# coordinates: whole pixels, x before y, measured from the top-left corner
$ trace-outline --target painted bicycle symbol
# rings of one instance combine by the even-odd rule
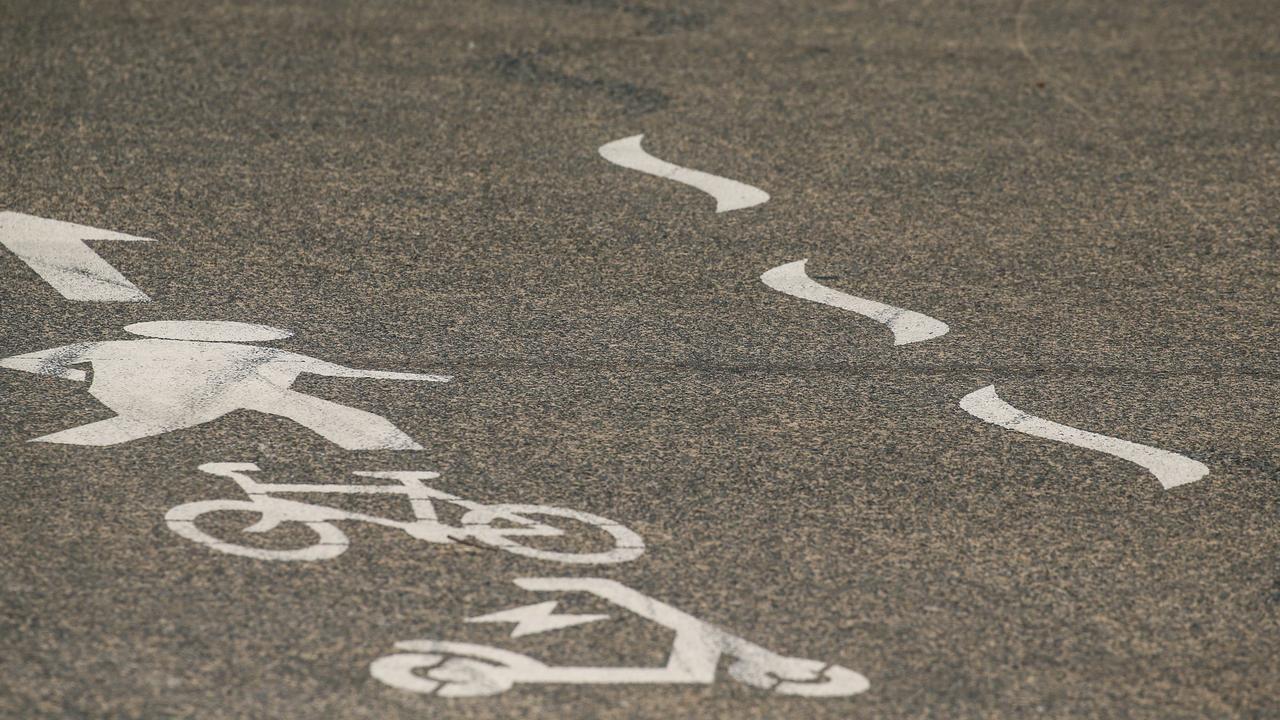
[[[257,464],[220,462],[201,465],[200,471],[234,480],[248,496],[249,500],[221,499],[188,503],[174,507],[164,517],[169,528],[179,535],[223,553],[265,560],[286,561],[314,561],[332,559],[346,552],[351,542],[335,521],[363,522],[400,530],[416,539],[439,544],[473,541],[525,557],[571,564],[598,564],[626,562],[641,556],[645,547],[639,534],[612,520],[577,510],[534,504],[486,504],[473,502],[427,486],[422,482],[439,477],[439,473],[426,471],[399,471],[355,472],[360,477],[394,480],[397,484],[262,484],[245,473],[259,471]],[[261,518],[242,532],[259,534],[270,532],[284,523],[301,523],[315,535],[315,542],[302,548],[269,549],[225,541],[206,532],[197,522],[202,516],[228,511],[253,513]],[[279,497],[295,493],[347,495],[402,495],[410,504],[415,520],[403,521]],[[530,518],[536,517],[570,520],[601,530],[612,539],[612,549],[595,552],[561,552],[523,543],[529,538],[553,538],[565,536],[566,530]],[[435,501],[451,503],[465,510],[457,526],[447,525],[437,517]]]

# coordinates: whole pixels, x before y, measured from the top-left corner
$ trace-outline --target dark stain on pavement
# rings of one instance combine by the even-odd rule
[[[655,35],[662,35],[674,32],[700,30],[704,29],[712,22],[707,14],[683,8],[662,8],[644,4],[627,2],[620,0],[553,0],[561,4],[603,10],[610,10],[627,14],[647,21],[644,34]]]
[[[603,96],[623,106],[628,114],[645,114],[668,107],[670,100],[669,96],[657,90],[636,85],[630,82],[590,77],[581,77],[552,68],[538,59],[539,53],[531,51],[521,51],[513,53],[501,53],[492,64],[503,77],[531,84],[546,84],[573,90],[584,91]]]

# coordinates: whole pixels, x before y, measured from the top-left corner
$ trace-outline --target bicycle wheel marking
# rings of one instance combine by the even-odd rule
[[[640,556],[645,548],[643,540],[638,534],[621,524],[603,517],[575,510],[545,506],[501,504],[467,512],[460,523],[471,532],[471,536],[493,546],[521,556],[570,564],[610,564],[630,561]],[[613,539],[614,547],[610,551],[595,553],[562,553],[524,545],[510,538],[536,534],[526,532],[524,528],[492,528],[491,521],[512,516],[519,517],[543,514],[565,517],[604,531]],[[544,537],[556,536],[548,533]]]
[[[307,547],[293,550],[277,550],[237,545],[233,543],[218,540],[208,536],[190,520],[168,520],[168,526],[178,534],[222,553],[262,560],[283,561],[318,561],[331,559],[345,552],[349,547],[349,541],[319,541]],[[317,525],[328,525],[325,523],[301,522],[315,531]]]
[[[197,501],[176,506],[166,514],[166,524],[175,534],[219,552],[262,560],[285,561],[318,561],[336,558],[348,549],[351,541],[336,522],[362,522],[400,531],[419,541],[444,545],[471,539],[523,557],[566,564],[610,564],[631,561],[644,553],[644,540],[628,527],[607,518],[567,508],[529,504],[482,504],[425,485],[422,481],[437,478],[439,473],[427,471],[358,471],[355,475],[393,481],[397,484],[361,485],[331,484],[279,484],[259,482],[249,474],[260,470],[254,463],[205,463],[199,470],[235,481],[247,498]],[[256,513],[260,520],[240,532],[264,535],[283,525],[304,524],[316,537],[314,542],[302,548],[275,549],[243,545],[210,534],[196,524],[199,517],[216,512]],[[289,494],[400,495],[410,504],[415,520],[405,521],[289,499]],[[558,538],[567,535],[564,529],[537,520],[541,517],[570,519],[602,532],[612,543],[607,550],[587,552],[557,550],[525,543],[522,538]],[[436,502],[450,503],[466,510],[457,526],[444,523],[436,517]],[[508,525],[493,527],[494,520],[504,520]]]
[[[885,325],[893,333],[896,346],[933,339],[946,334],[949,330],[948,324],[924,314],[848,294],[828,288],[816,282],[807,275],[805,268],[806,259],[780,265],[767,271],[760,276],[761,281],[770,288],[789,295],[853,312]]]
[[[716,213],[721,213],[751,207],[768,201],[770,197],[767,193],[751,185],[708,173],[679,166],[654,157],[644,150],[641,145],[644,135],[640,134],[607,143],[598,149],[599,154],[607,160],[620,166],[667,179],[694,187],[714,197],[717,203]]]
[[[1083,430],[1043,419],[1014,408],[998,396],[994,384],[965,395],[960,401],[960,407],[972,415],[986,422],[1025,434],[1090,449],[1124,459],[1143,467],[1153,474],[1166,490],[1199,480],[1209,473],[1209,468],[1202,463],[1177,453]]]

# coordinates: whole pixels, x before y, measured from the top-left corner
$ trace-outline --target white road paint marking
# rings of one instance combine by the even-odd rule
[[[447,382],[449,376],[353,369],[292,352],[241,343],[289,338],[291,331],[260,325],[222,321],[158,321],[127,325],[124,330],[148,339],[79,343],[2,359],[0,366],[75,381],[86,381],[86,372],[71,365],[91,362],[94,373],[89,393],[118,415],[111,418],[36,438],[32,441],[104,447],[196,426],[237,410],[251,410],[288,418],[348,450],[419,450],[423,447],[382,416],[290,390],[295,378],[304,373],[335,377]]]
[[[523,589],[538,592],[583,592],[596,596],[674,632],[674,642],[665,667],[553,666],[519,653],[483,645],[435,640],[415,640],[396,643],[395,647],[402,652],[378,658],[370,665],[371,676],[388,685],[411,692],[453,697],[474,697],[498,694],[518,684],[713,684],[724,655],[734,659],[726,665],[729,676],[747,685],[783,695],[818,697],[848,696],[864,692],[870,685],[864,676],[849,669],[819,661],[779,655],[612,580],[597,578],[520,578],[514,582]],[[532,613],[554,610],[554,604],[542,603],[483,617],[513,621],[512,613],[518,612],[527,622]]]
[[[148,302],[152,300],[87,245],[84,240],[110,240],[154,242],[149,239],[68,222],[53,220],[10,211],[0,212],[0,242],[38,274],[64,297],[75,301],[116,302]]]
[[[679,166],[659,159],[646,152],[640,144],[644,136],[640,134],[608,143],[599,148],[600,155],[610,162],[624,167],[689,185],[712,195],[716,200],[718,213],[751,207],[768,201],[770,196],[759,188],[712,174]]]
[[[960,402],[960,407],[972,415],[986,422],[1032,436],[1058,441],[1104,453],[1124,459],[1143,467],[1155,475],[1165,490],[1201,479],[1209,473],[1209,468],[1203,464],[1180,454],[1063,425],[1030,415],[1013,407],[998,397],[994,384],[967,394]]]
[[[851,295],[825,287],[810,278],[805,271],[806,259],[780,265],[762,274],[760,279],[769,287],[785,294],[850,311],[862,315],[887,326],[893,333],[896,346],[933,339],[946,334],[950,330],[946,323],[923,314]]]
[[[516,623],[509,637],[516,638],[575,626],[610,619],[608,614],[558,614],[554,612],[559,601],[551,600],[545,602],[532,604],[466,619],[467,623]]]
[[[362,522],[398,530],[415,539],[443,545],[470,539],[520,556],[567,564],[599,564],[629,562],[644,552],[643,539],[633,531],[609,519],[576,510],[540,505],[481,504],[426,486],[423,481],[439,477],[439,473],[427,471],[361,471],[353,474],[363,477],[394,480],[397,484],[262,484],[246,473],[260,470],[254,463],[225,463],[204,463],[199,470],[233,480],[248,495],[248,500],[226,499],[188,503],[172,508],[166,515],[167,526],[178,535],[223,553],[271,561],[320,561],[338,557],[349,548],[349,537],[333,523],[340,521]],[[234,544],[207,534],[197,523],[205,514],[229,511],[254,514],[260,519],[244,531],[250,533],[266,533],[285,523],[305,524],[316,536],[311,545],[281,550]],[[409,502],[415,520],[402,521],[279,497],[299,493],[310,495],[401,495]],[[566,531],[528,516],[569,519],[595,528],[610,537],[612,548],[601,552],[558,552],[539,545],[522,544],[528,538],[563,537]],[[438,500],[466,509],[458,527],[440,522],[434,506]],[[514,610],[508,612],[513,621],[518,621]],[[524,624],[537,625],[531,616]],[[541,620],[555,622],[550,616]]]

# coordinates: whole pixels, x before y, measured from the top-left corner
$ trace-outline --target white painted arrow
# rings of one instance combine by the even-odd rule
[[[89,247],[84,240],[116,240],[153,242],[149,239],[68,222],[47,219],[16,212],[0,212],[0,242],[30,267],[63,296],[71,300],[106,302],[150,302],[150,298]]]

